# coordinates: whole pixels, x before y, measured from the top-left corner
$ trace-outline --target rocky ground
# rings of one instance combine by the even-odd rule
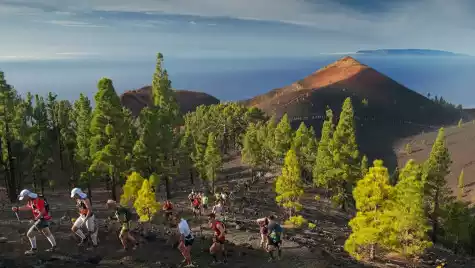
[[[445,250],[435,249],[428,253],[420,264],[411,264],[396,258],[382,257],[376,262],[363,264],[355,261],[344,252],[343,245],[349,233],[347,225],[349,216],[335,209],[325,200],[316,201],[314,197],[317,193],[312,190],[308,190],[303,201],[305,208],[302,215],[317,225],[316,230],[297,230],[286,227],[283,246],[283,260],[269,264],[267,255],[258,247],[259,241],[258,226],[253,222],[256,218],[273,213],[280,215],[281,211],[276,207],[272,187],[273,177],[270,173],[266,178],[252,184],[248,190],[243,187],[243,182],[249,179],[249,171],[240,164],[239,157],[233,156],[226,162],[219,187],[234,191],[235,195],[227,217],[229,261],[226,267],[252,268],[265,267],[312,267],[316,268],[333,267],[435,267],[435,259],[446,259],[449,267],[475,267],[475,263],[471,259],[458,257]],[[97,189],[93,193],[93,204],[100,221],[100,245],[96,252],[76,247],[76,237],[70,233],[71,224],[69,218],[76,217],[74,203],[68,197],[65,191],[53,193],[46,193],[55,222],[51,228],[57,239],[59,250],[51,254],[42,251],[49,246],[44,237],[38,236],[39,255],[32,257],[25,257],[22,253],[30,247],[24,236],[28,223],[29,213],[24,212],[20,223],[6,205],[0,213],[0,245],[0,267],[33,267],[37,268],[60,267],[177,267],[182,259],[177,249],[172,248],[167,230],[162,223],[163,219],[160,215],[154,222],[152,234],[149,238],[140,237],[141,245],[135,252],[121,253],[117,251],[121,248],[116,234],[119,228],[116,224],[111,224],[106,220],[110,213],[105,210],[104,203],[107,198],[107,193]],[[207,252],[211,242],[210,238],[211,232],[205,228],[205,217],[198,220],[192,220],[186,198],[187,194],[192,187],[187,180],[174,180],[173,201],[178,209],[183,211],[190,219],[190,225],[197,236],[192,251],[194,262],[200,267],[210,267],[211,258]],[[196,189],[201,188],[195,184]]]

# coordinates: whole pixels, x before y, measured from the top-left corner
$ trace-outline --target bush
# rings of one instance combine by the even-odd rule
[[[291,217],[286,221],[285,222],[286,225],[292,225],[298,228],[299,228],[308,223],[308,220],[307,220],[300,215],[296,216],[293,216]]]

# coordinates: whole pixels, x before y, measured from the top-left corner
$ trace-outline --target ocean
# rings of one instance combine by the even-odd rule
[[[224,101],[246,99],[289,84],[301,79],[327,64],[336,60],[343,55],[326,55],[307,59],[190,59],[165,58],[165,66],[169,73],[174,88],[202,91],[210,94]],[[90,97],[94,95],[98,79],[105,77],[111,78],[118,93],[148,85],[151,81],[155,63],[153,57],[150,61],[136,60],[102,60],[98,59],[34,61],[0,62],[0,70],[4,71],[9,84],[13,85],[20,93],[30,92],[42,94],[52,91],[58,94],[59,98],[75,100],[81,91]],[[465,107],[475,107],[475,57],[390,56],[362,55],[354,56],[357,60],[372,67],[411,89],[424,95],[441,96],[455,104],[461,104]]]

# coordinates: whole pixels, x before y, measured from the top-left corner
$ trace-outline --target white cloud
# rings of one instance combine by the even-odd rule
[[[46,21],[46,23],[67,27],[91,27],[96,28],[101,27],[108,27],[105,25],[101,25],[93,24],[86,22],[79,21],[63,20],[49,20],[51,21]]]

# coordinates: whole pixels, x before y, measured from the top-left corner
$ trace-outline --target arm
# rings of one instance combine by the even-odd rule
[[[259,225],[260,224],[265,221],[266,218],[265,217],[263,218],[256,219],[258,220],[256,221]]]
[[[218,225],[217,228],[220,232],[220,238],[224,237],[224,235],[225,231],[223,226],[222,225]]]
[[[91,218],[92,214],[92,207],[90,203],[89,199],[86,199],[84,202],[88,211],[87,215],[86,216],[86,220],[89,219],[90,216]]]

